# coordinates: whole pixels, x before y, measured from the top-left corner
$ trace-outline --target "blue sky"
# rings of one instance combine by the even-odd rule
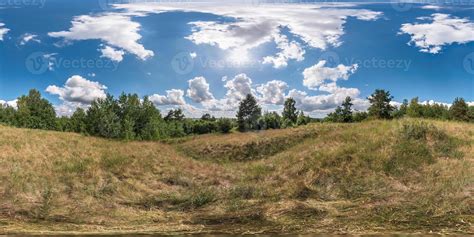
[[[188,3],[124,1],[91,0],[77,1],[54,0],[31,0],[27,1],[0,1],[0,99],[2,103],[14,104],[15,98],[33,88],[40,90],[55,106],[59,115],[68,115],[78,107],[87,107],[92,100],[104,97],[107,92],[116,96],[123,91],[150,97],[157,106],[164,110],[177,107],[183,108],[189,116],[196,117],[207,112],[220,116],[232,116],[242,96],[253,93],[266,110],[280,110],[285,97],[294,97],[299,108],[316,117],[323,116],[334,109],[347,96],[354,97],[356,109],[363,110],[368,106],[366,98],[377,88],[389,89],[397,102],[419,96],[421,101],[432,101],[449,104],[458,96],[474,102],[474,2],[454,3],[437,5],[380,3],[337,3],[271,4],[252,1],[245,3]]]

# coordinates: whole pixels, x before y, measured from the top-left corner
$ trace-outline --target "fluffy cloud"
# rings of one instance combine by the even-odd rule
[[[250,49],[258,46],[264,43],[268,42],[272,39],[272,35],[277,33],[274,22],[269,21],[257,22],[244,22],[228,23],[208,22],[200,21],[198,22],[192,22],[189,24],[193,25],[193,33],[186,38],[192,41],[196,44],[208,44],[217,46],[222,49],[227,49],[239,47],[239,48]]]
[[[170,11],[189,11],[202,12],[225,16],[237,19],[237,21],[230,23],[202,22],[197,26],[202,26],[202,32],[207,32],[211,34],[201,34],[199,29],[193,33],[194,36],[199,35],[190,39],[205,39],[199,42],[211,42],[218,45],[223,48],[236,47],[235,43],[241,43],[245,47],[256,45],[269,40],[272,34],[279,31],[279,28],[286,27],[294,34],[298,36],[312,47],[324,49],[329,45],[337,45],[340,43],[339,38],[344,32],[343,25],[348,17],[354,17],[360,20],[368,21],[377,19],[382,13],[363,9],[347,9],[341,7],[348,7],[354,5],[340,4],[294,4],[291,8],[284,4],[263,4],[258,7],[241,4],[222,4],[218,5],[214,4],[190,3],[183,4],[175,3],[168,4],[164,3],[133,3],[129,4],[116,4],[115,7],[119,9],[125,9],[132,13],[138,14],[155,13],[160,13]],[[212,39],[212,34],[217,34],[219,40]]]
[[[152,94],[154,95],[149,96],[150,101],[154,103],[154,104],[158,106],[169,105],[185,105],[186,103],[184,99],[184,90],[173,89],[172,90],[168,90],[166,91],[167,95],[166,96],[157,94]]]
[[[245,74],[240,74],[231,79],[224,78],[223,81],[225,82],[224,86],[227,90],[226,95],[221,99],[213,99],[203,102],[202,105],[207,109],[213,111],[234,111],[238,108],[239,102],[249,94],[255,94],[252,88],[252,79]]]
[[[281,51],[276,56],[263,59],[267,63],[271,63],[276,67],[284,67],[290,59],[300,60],[305,53],[295,41],[290,42],[281,34],[281,29],[286,28],[294,36],[313,48],[325,49],[330,46],[338,47],[341,43],[340,38],[344,33],[344,25],[348,17],[354,17],[360,20],[368,21],[377,19],[382,13],[363,9],[347,9],[342,7],[354,6],[350,4],[295,4],[290,7],[284,4],[263,4],[258,7],[251,5],[226,3],[220,4],[187,3],[183,4],[177,3],[147,3],[115,4],[115,8],[125,10],[128,14],[141,16],[151,13],[160,13],[172,11],[188,11],[209,13],[235,19],[235,21],[228,22],[205,21],[191,22],[193,29],[192,34],[186,38],[197,44],[207,44],[216,46],[224,50],[228,49],[238,52],[243,52],[269,42],[274,41]]]
[[[294,98],[297,103],[297,107],[305,112],[316,113],[318,116],[326,114],[330,112],[344,101],[345,98],[349,96],[353,99],[355,109],[364,110],[368,107],[368,101],[364,99],[359,98],[361,92],[356,88],[347,88],[337,86],[337,80],[348,80],[351,75],[357,70],[357,63],[351,66],[339,65],[333,68],[325,67],[326,61],[322,60],[315,65],[304,70],[303,75],[304,77],[303,84],[310,89],[321,92],[322,94],[311,96],[306,92],[293,89],[288,93],[288,97]]]
[[[245,74],[240,74],[236,76],[233,79],[226,81],[225,88],[227,88],[226,98],[228,99],[228,104],[231,104],[236,105],[249,94],[253,94],[252,85],[252,81],[250,77],[249,77]]]
[[[407,23],[402,25],[400,34],[407,34],[411,35],[411,40],[408,44],[413,44],[420,49],[421,52],[436,54],[442,50],[442,46],[457,43],[462,44],[474,41],[474,23],[465,18],[452,17],[447,14],[436,13],[431,15],[431,17],[423,17],[418,19],[420,20],[431,21],[428,23]]]
[[[197,77],[188,81],[189,88],[187,91],[187,96],[193,100],[194,102],[199,103],[206,101],[212,100],[215,98],[214,97],[210,91],[210,89],[209,85],[204,77]]]
[[[20,43],[20,45],[24,45],[28,43],[29,42],[34,42],[38,43],[42,42],[38,39],[38,36],[34,34],[26,33],[27,34],[22,35]]]
[[[8,33],[9,31],[9,29],[5,27],[5,24],[4,23],[0,23],[0,41],[3,41],[4,37],[4,35]]]
[[[333,110],[337,106],[341,104],[348,95],[352,98],[357,98],[360,94],[359,90],[352,88],[337,88],[333,93],[325,95],[321,95],[309,96],[306,92],[293,89],[288,93],[288,97],[294,98],[296,102],[297,108],[307,112],[324,112]]]
[[[126,53],[122,50],[118,50],[114,48],[109,46],[105,46],[104,48],[100,49],[101,53],[102,53],[101,57],[109,58],[111,60],[117,62],[121,62],[123,59],[123,55]]]
[[[48,33],[49,36],[54,37],[60,37],[70,41],[81,40],[89,40],[96,39],[101,40],[107,44],[124,50],[135,55],[140,59],[145,60],[150,57],[154,56],[154,52],[150,50],[146,50],[138,41],[143,37],[138,33],[141,26],[139,23],[132,21],[130,16],[123,14],[113,14],[109,14],[94,16],[84,15],[73,18],[72,27],[67,31],[54,32]]]
[[[93,101],[100,98],[105,98],[106,96],[105,90],[108,88],[98,82],[88,80],[78,75],[74,75],[68,79],[63,87],[59,87],[54,85],[48,86],[46,90],[49,94],[58,95],[61,100],[65,102],[75,103],[79,104],[88,105]]]
[[[304,76],[303,85],[313,90],[317,90],[320,86],[324,85],[327,81],[334,82],[340,79],[347,80],[357,69],[359,65],[355,64],[350,66],[346,66],[341,64],[333,68],[325,67],[327,61],[323,60],[311,67],[304,70],[303,75]]]
[[[293,60],[300,61],[304,60],[305,51],[300,44],[294,41],[289,42],[287,37],[284,35],[278,35],[274,37],[278,47],[282,52],[278,52],[276,56],[268,56],[263,59],[263,64],[273,64],[273,68],[282,68],[287,66],[289,60]]]
[[[65,116],[69,117],[73,115],[75,111],[79,108],[81,108],[85,110],[87,110],[90,106],[89,104],[85,104],[74,102],[63,101],[63,103],[58,105],[55,105],[54,107],[57,115],[60,116]]]
[[[269,104],[283,105],[285,98],[285,92],[288,88],[288,86],[286,82],[276,80],[272,80],[258,87],[257,88],[257,92],[261,95],[260,100],[262,103]]]

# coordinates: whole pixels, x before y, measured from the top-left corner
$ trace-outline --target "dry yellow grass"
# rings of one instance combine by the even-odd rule
[[[268,131],[257,133],[201,136],[173,141],[166,144],[155,142],[128,142],[112,141],[73,134],[0,127],[0,233],[41,232],[66,233],[124,233],[128,232],[187,233],[215,232],[244,233],[276,232],[283,233],[356,233],[413,232],[473,233],[474,149],[474,124],[426,121],[438,128],[426,141],[413,141],[422,148],[410,143],[400,143],[400,132],[403,124],[415,122],[410,120],[396,121],[374,121],[358,124],[315,124],[295,129]],[[427,162],[423,159],[414,167],[399,157],[422,157],[434,156],[434,162]],[[389,170],[392,161],[404,168],[402,174]],[[445,138],[438,134],[447,134],[449,138]]]

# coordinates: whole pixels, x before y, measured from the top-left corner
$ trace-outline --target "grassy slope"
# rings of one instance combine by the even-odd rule
[[[404,141],[400,133],[403,121],[373,121],[360,124],[320,124],[294,129],[245,134],[209,135],[171,141],[166,144],[150,142],[117,142],[71,134],[0,127],[0,232],[78,231],[97,232],[149,231],[164,232],[272,232],[323,232],[354,233],[387,232],[454,232],[473,233],[474,149],[474,124],[429,121],[442,132],[435,130],[429,133],[426,140]]]

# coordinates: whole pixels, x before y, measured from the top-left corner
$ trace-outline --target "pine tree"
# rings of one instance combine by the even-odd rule
[[[237,112],[238,127],[240,131],[247,131],[249,130],[258,129],[258,120],[261,116],[261,109],[258,105],[255,97],[250,94],[248,94],[244,100],[240,102],[238,113]]]
[[[352,107],[353,105],[351,97],[350,98],[348,95],[342,104],[341,116],[342,122],[346,123],[350,123],[353,121],[352,114]]]
[[[469,115],[469,107],[463,98],[456,98],[453,103],[449,111],[451,119],[459,121],[468,121],[470,120]]]
[[[371,104],[371,105],[368,110],[369,112],[369,116],[373,117],[377,119],[389,119],[391,118],[391,114],[394,108],[390,103],[392,101],[393,97],[391,96],[389,91],[388,91],[377,89],[368,99]]]

